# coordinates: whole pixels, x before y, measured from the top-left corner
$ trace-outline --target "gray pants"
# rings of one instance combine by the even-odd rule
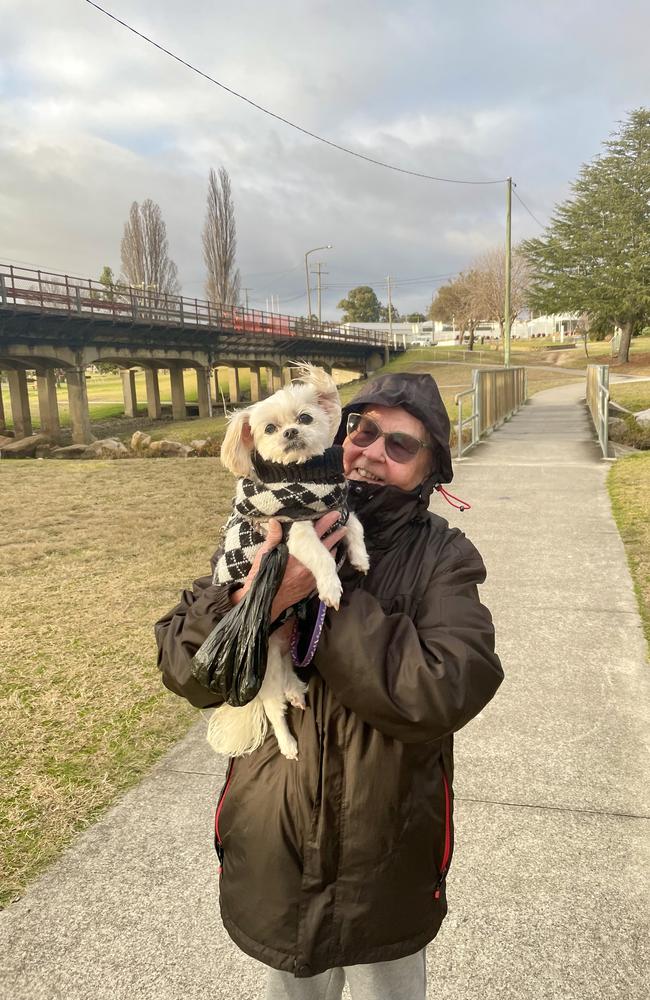
[[[290,973],[269,969],[265,1000],[340,1000],[345,982],[349,984],[352,1000],[426,1000],[426,948],[415,954],[398,960],[332,969],[310,978],[296,978]]]

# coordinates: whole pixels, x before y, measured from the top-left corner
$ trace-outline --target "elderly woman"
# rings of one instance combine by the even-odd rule
[[[347,978],[354,1000],[425,1000],[425,947],[436,935],[447,911],[446,882],[453,850],[453,736],[487,704],[503,679],[490,613],[480,602],[477,588],[487,576],[481,556],[465,536],[427,508],[434,488],[452,479],[448,418],[435,381],[428,375],[390,374],[369,382],[344,411],[340,434],[351,507],[363,523],[371,571],[364,577],[346,564],[342,568],[343,596],[338,611],[329,611],[309,676],[308,711],[289,708],[289,724],[300,745],[299,762],[285,760],[272,737],[256,753],[231,760],[217,807],[216,844],[222,863],[220,887],[221,914],[226,931],[243,951],[269,966],[266,999],[336,1000]],[[212,576],[199,578],[177,606],[155,625],[164,684],[199,707],[215,704],[215,696],[192,677],[189,661],[216,624],[244,594],[259,565],[260,552],[242,591],[212,584]],[[291,558],[273,606],[274,615],[314,592],[314,579]],[[321,518],[316,528],[322,537],[337,521],[334,513]],[[333,548],[345,529],[338,529],[322,543]],[[265,548],[278,543],[280,527],[268,537]]]

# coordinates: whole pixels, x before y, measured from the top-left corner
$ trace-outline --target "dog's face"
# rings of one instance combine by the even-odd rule
[[[229,424],[221,450],[221,461],[235,476],[249,476],[251,471],[251,454],[254,449],[264,460],[282,464],[301,463],[321,454],[331,445],[339,425],[341,409],[335,384],[321,369],[304,368],[301,376],[309,380],[286,386],[267,399],[234,415]]]

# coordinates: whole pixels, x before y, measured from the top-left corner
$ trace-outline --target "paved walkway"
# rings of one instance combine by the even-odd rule
[[[514,419],[458,464],[452,491],[473,503],[472,510],[458,515],[438,499],[436,509],[460,525],[482,550],[490,574],[482,595],[494,614],[506,679],[494,702],[457,737],[457,846],[449,883],[450,913],[439,936],[428,950],[430,997],[448,1000],[640,1000],[647,997],[648,760],[644,750],[647,668],[642,631],[622,545],[610,512],[604,479],[610,464],[601,460],[584,408],[576,403],[584,387],[571,385],[536,395]],[[204,721],[89,831],[0,919],[0,994],[4,1000],[132,1000],[251,1000],[262,996],[263,969],[235,948],[221,929],[217,913],[217,876],[211,841],[211,815],[224,768],[203,743]]]

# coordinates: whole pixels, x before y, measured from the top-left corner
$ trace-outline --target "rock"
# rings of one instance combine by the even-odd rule
[[[109,458],[121,458],[129,455],[129,450],[122,442],[117,439],[107,438],[98,440],[87,446],[85,454],[82,457],[86,459]]]
[[[161,457],[187,457],[195,451],[191,446],[179,442],[166,440],[158,441],[153,441],[149,447],[149,454]]]
[[[635,418],[638,423],[645,427],[650,427],[650,408],[640,411],[635,414]]]
[[[622,441],[627,436],[628,428],[626,421],[620,418],[613,417],[608,420],[608,436],[611,441]]]
[[[131,439],[131,449],[136,452],[138,452],[147,449],[151,443],[151,436],[141,431],[135,431]]]
[[[35,453],[35,459],[41,459],[50,457],[52,451],[56,446],[52,444],[47,443],[37,446]]]
[[[0,435],[0,450],[6,445],[11,443],[14,441],[14,437],[8,436],[4,435]]]
[[[68,446],[53,448],[50,454],[51,459],[72,459],[83,458],[88,447],[86,444],[73,444]]]
[[[16,440],[11,438],[8,443],[0,446],[1,454],[3,458],[30,458],[34,457],[37,447],[46,444],[51,444],[51,440],[47,435],[38,433]]]
[[[198,439],[190,441],[190,447],[194,449],[198,453],[199,453],[208,446],[209,442],[207,439]]]

